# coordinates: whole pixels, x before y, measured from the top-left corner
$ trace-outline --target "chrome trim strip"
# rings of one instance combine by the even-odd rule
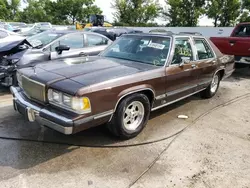
[[[193,85],[191,86],[186,86],[186,87],[171,91],[166,93],[166,94],[168,97],[171,96],[176,95],[176,94],[184,92],[190,89],[192,89],[198,86],[199,85]]]
[[[41,108],[38,107],[30,103],[23,99],[21,95],[20,95],[18,91],[15,87],[11,86],[10,89],[11,93],[14,95],[13,100],[18,100],[23,104],[28,107],[32,108],[32,109],[37,111],[41,111]]]
[[[191,96],[202,91],[206,89],[205,87],[204,89],[200,90],[185,96],[170,102],[165,104],[151,109],[151,111],[154,111],[164,107],[172,104],[186,98]]]
[[[112,110],[108,110],[110,111],[104,112],[94,116],[94,120],[102,118],[113,114],[115,112]]]
[[[212,80],[214,76],[214,75],[218,73],[219,71],[224,70],[225,72],[225,68],[220,68],[222,69],[218,69],[213,75]],[[225,77],[225,73],[224,71],[224,75]],[[222,77],[221,80],[223,79]]]
[[[68,135],[73,134],[73,127],[66,127],[60,126],[60,125],[50,121],[46,119],[39,116],[36,116],[36,121],[40,124],[48,127],[64,134]]]
[[[164,98],[168,95],[165,94],[163,94],[158,96],[154,99],[159,100]]]
[[[25,78],[27,80],[32,83],[32,82],[43,87],[43,102],[47,101],[46,100],[46,85],[34,80],[29,78],[29,77],[22,75],[21,74],[21,79]],[[26,94],[25,89],[24,91],[25,93],[28,98],[32,98],[32,97]],[[22,81],[22,87],[23,85],[23,79]]]
[[[153,99],[155,99],[155,94],[154,90],[153,90],[150,88],[144,88],[142,89],[141,89],[133,91],[130,92],[125,94],[126,95],[121,96],[117,102],[113,111],[114,112],[115,112],[118,105],[121,100],[125,97],[131,94],[136,93],[142,91],[144,91],[148,90],[152,92],[153,94]],[[114,113],[113,113],[111,117],[110,118],[109,122],[110,122],[112,118]]]

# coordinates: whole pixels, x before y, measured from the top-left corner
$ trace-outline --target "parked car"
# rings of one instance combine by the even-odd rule
[[[20,22],[8,22],[8,24],[12,26],[14,29],[15,30],[21,32],[28,27],[26,23]]]
[[[0,22],[0,28],[3,29],[4,29],[11,32],[18,32],[21,30],[17,28],[16,28],[9,24],[5,22]]]
[[[92,28],[85,28],[85,30],[86,30],[97,33],[101,34],[107,37],[111,40],[113,41],[117,39],[119,37],[124,34],[141,33],[143,32],[141,31],[132,29],[122,28],[112,28],[114,27],[110,28],[106,27],[107,28],[103,27],[94,27]]]
[[[44,31],[47,30],[54,28],[53,27],[51,23],[47,22],[40,22],[33,24],[36,25],[34,26]]]
[[[16,84],[15,71],[20,68],[26,67],[33,66],[41,62],[50,60],[73,57],[88,56],[92,56],[97,55],[107,47],[112,41],[106,37],[102,35],[96,33],[92,33],[75,31],[49,30],[51,31],[46,31],[28,38],[17,41],[12,42],[5,45],[0,45],[0,54],[1,58],[0,65],[0,84],[6,86],[10,86]]]
[[[222,53],[230,55],[234,55],[236,63],[241,63],[250,65],[250,52],[249,54],[250,46],[250,23],[241,23],[236,26],[232,32],[230,37],[212,37],[210,38],[213,43],[217,46]]]
[[[21,39],[25,38],[16,33],[8,31],[9,30],[1,29],[0,27],[0,46],[2,46],[4,42],[8,42],[17,40]]]
[[[11,87],[11,91],[14,97],[14,108],[26,117],[30,121],[36,121],[53,129],[65,134],[72,134],[89,128],[95,126],[106,123],[110,131],[115,135],[123,139],[128,139],[134,137],[140,133],[146,125],[149,118],[150,112],[161,108],[200,92],[202,97],[207,98],[213,97],[217,91],[221,80],[231,75],[234,70],[234,59],[232,56],[224,55],[207,39],[201,36],[153,34],[130,34],[128,35],[123,35],[97,57],[87,59],[83,58],[56,60],[52,63],[42,64],[36,66],[32,68],[26,68],[18,70],[17,76],[20,87]]]

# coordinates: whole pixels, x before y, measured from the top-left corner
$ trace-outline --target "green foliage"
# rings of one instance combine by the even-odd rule
[[[237,20],[240,22],[250,22],[250,13],[249,15],[250,9],[250,0],[242,0],[242,7],[243,11],[239,19]]]
[[[93,4],[95,0],[59,0],[55,1],[47,0],[28,0],[28,6],[22,11],[19,10],[20,4],[20,0],[0,0],[0,19],[7,21],[10,20],[19,21],[28,23],[41,22],[50,22],[54,24],[66,24],[73,23],[73,25],[76,21],[83,22],[87,22],[89,14],[100,14],[103,12],[98,7]]]
[[[162,13],[165,19],[169,21],[168,27],[169,26],[196,26],[198,22],[199,17],[204,13],[204,10],[205,0],[165,0],[166,3],[169,7],[165,10]]]
[[[139,26],[145,24],[146,24],[150,21],[153,21],[159,15],[161,8],[157,0],[114,0],[114,3],[112,3],[112,9],[113,7],[116,11],[114,14],[115,22],[117,23],[121,23],[130,25]]]
[[[220,26],[225,27],[234,25],[236,20],[240,14],[241,3],[240,0],[211,0],[207,2],[207,11],[206,13],[208,17],[214,20],[214,25],[215,27],[219,25]]]

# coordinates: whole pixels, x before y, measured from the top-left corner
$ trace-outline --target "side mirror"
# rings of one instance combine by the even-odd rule
[[[181,63],[178,65],[181,67],[185,65],[183,64],[188,64],[190,61],[190,57],[181,57]]]
[[[62,51],[67,51],[71,48],[69,46],[65,45],[60,45],[55,48],[55,49],[59,55],[60,53],[61,55]]]

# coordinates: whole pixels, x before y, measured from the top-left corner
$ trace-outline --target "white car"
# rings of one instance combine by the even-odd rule
[[[0,28],[0,43],[7,42],[17,41],[23,39],[25,38],[16,33],[9,31]]]

